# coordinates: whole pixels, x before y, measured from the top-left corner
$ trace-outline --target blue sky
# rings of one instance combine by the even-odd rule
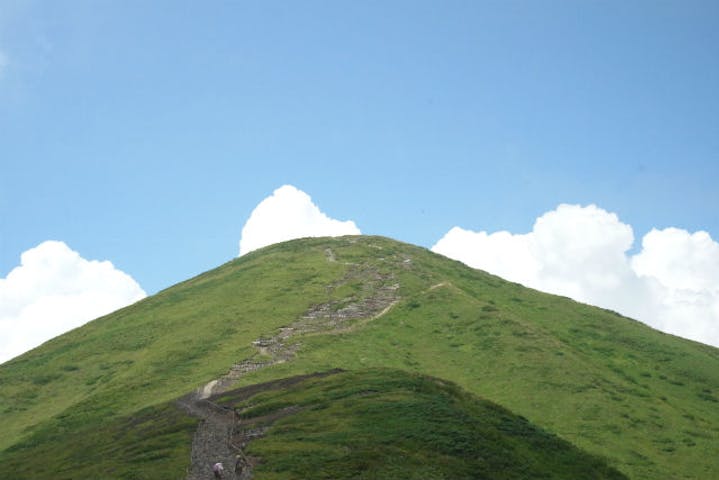
[[[719,4],[713,1],[413,1],[199,2],[93,1],[49,2],[0,0],[0,278],[18,265],[20,254],[46,240],[61,240],[86,259],[110,260],[150,294],[236,257],[241,230],[256,205],[285,183],[303,190],[331,218],[353,220],[363,233],[380,234],[430,248],[455,225],[476,231],[528,233],[538,217],[562,204],[597,205],[633,227],[636,243],[653,228],[675,227],[719,237]]]

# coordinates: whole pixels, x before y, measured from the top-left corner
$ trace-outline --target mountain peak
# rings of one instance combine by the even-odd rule
[[[629,478],[710,478],[717,468],[703,452],[719,449],[719,415],[715,407],[719,393],[719,350],[665,334],[611,312],[526,288],[417,247],[381,237],[351,236],[295,240],[259,249],[66,334],[0,367],[0,403],[6,435],[0,441],[0,477],[9,476],[12,468],[42,453],[54,478],[70,478],[79,471],[93,472],[89,459],[115,471],[184,472],[188,465],[197,419],[176,409],[174,400],[197,391],[206,399],[239,388],[338,368],[351,373],[377,368],[435,377],[495,403],[593,455],[601,456]],[[112,446],[94,433],[105,429],[128,442],[125,460],[104,458]],[[139,442],[158,455],[143,458],[128,445]],[[155,444],[163,434],[167,448]],[[77,435],[94,440],[88,446]]]

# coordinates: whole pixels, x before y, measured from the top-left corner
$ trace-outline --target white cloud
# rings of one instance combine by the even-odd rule
[[[535,259],[530,249],[530,244],[526,235],[514,235],[505,231],[496,232],[491,234],[466,230],[459,227],[454,227],[431,249],[436,252],[462,261],[471,266],[484,269],[509,280],[525,284],[532,283],[538,273],[540,265]],[[508,251],[512,251],[512,255],[506,255]]]
[[[304,192],[291,185],[284,185],[274,191],[272,195],[266,198],[256,206],[243,228],[239,245],[239,254],[243,255],[264,246],[296,238],[328,236],[355,235],[361,233],[353,221],[341,221],[330,218],[319,209],[312,201],[311,197]]]
[[[130,276],[117,269],[108,261],[86,260],[61,241],[47,241],[21,254],[21,263],[4,278],[0,278],[0,364],[64,332],[82,325],[91,320],[144,298],[146,294]]]
[[[673,228],[668,228],[661,231],[654,229],[645,236],[642,241],[642,251],[632,258],[632,266],[639,276],[653,277],[663,285],[673,289],[706,290],[719,288],[719,244],[711,239],[708,233],[701,231],[691,234],[684,230]]]
[[[621,222],[617,216],[593,205],[584,207],[564,204],[538,218],[531,232],[524,234],[475,232],[455,227],[434,245],[433,251],[539,290],[571,297],[577,300],[615,310],[664,331],[710,344],[719,346],[719,245],[705,232],[690,233],[680,229],[653,230],[643,237],[641,252],[632,256],[626,254],[635,239],[631,227]]]

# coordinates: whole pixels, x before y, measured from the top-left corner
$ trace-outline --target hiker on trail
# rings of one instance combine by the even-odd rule
[[[212,470],[216,479],[221,479],[223,475],[224,469],[224,468],[221,462],[218,462],[213,465]]]

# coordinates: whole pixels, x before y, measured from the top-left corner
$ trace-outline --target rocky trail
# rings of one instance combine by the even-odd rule
[[[202,419],[193,437],[191,453],[191,463],[186,478],[188,480],[201,480],[214,478],[211,468],[214,463],[222,462],[225,468],[224,478],[232,480],[250,478],[251,468],[246,469],[246,476],[236,474],[235,466],[239,452],[232,447],[231,439],[232,431],[235,426],[235,414],[233,410],[221,407],[209,400],[200,398],[195,392],[178,400],[178,406],[191,415]]]
[[[233,405],[264,391],[285,389],[311,378],[319,378],[343,371],[336,369],[329,371],[297,376],[249,386],[227,391],[208,398],[200,398],[199,392],[194,392],[177,400],[177,406],[188,414],[202,419],[193,438],[191,454],[191,463],[185,480],[201,480],[214,478],[211,468],[214,463],[221,462],[225,468],[224,479],[235,480],[247,480],[252,478],[252,470],[260,460],[248,455],[245,450],[249,442],[264,435],[268,428],[277,420],[301,411],[299,407],[291,406],[269,415],[252,418],[243,418],[243,411],[236,411],[228,405]],[[218,403],[221,395],[222,402]]]
[[[233,365],[226,374],[178,400],[178,406],[189,414],[201,420],[192,442],[191,463],[185,480],[201,480],[214,478],[211,469],[213,463],[222,462],[225,468],[224,479],[245,480],[252,478],[252,469],[258,461],[245,454],[245,448],[250,441],[263,435],[270,424],[277,419],[296,412],[291,407],[271,418],[244,420],[231,408],[219,405],[213,401],[222,394],[228,394],[238,401],[265,389],[282,388],[282,381],[248,387],[230,392],[231,386],[247,373],[291,360],[302,346],[294,338],[308,335],[346,332],[362,323],[378,318],[388,312],[399,300],[399,283],[393,274],[383,272],[379,265],[347,263],[349,269],[341,279],[327,286],[328,301],[311,307],[291,324],[281,328],[272,336],[259,338],[252,343],[256,351],[254,355]],[[352,286],[355,293],[343,298],[334,298],[336,290],[347,285]],[[404,268],[411,268],[410,258],[392,258]],[[328,262],[338,262],[335,253],[329,248],[324,251]],[[285,380],[290,381],[303,381],[306,376]]]

